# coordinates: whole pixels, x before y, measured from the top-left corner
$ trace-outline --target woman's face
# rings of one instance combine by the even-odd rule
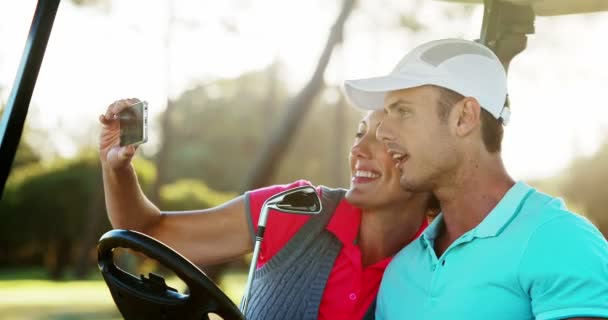
[[[400,185],[400,171],[395,166],[395,162],[387,152],[386,147],[376,137],[376,130],[384,115],[383,111],[371,111],[360,122],[350,154],[351,182],[350,188],[346,195],[346,199],[355,206],[365,209],[397,205],[404,202],[412,195],[408,192],[404,191]]]

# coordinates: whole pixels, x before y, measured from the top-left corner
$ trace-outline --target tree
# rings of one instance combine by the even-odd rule
[[[0,226],[0,243],[3,249],[0,255],[0,259],[4,264],[15,263],[44,263],[53,279],[61,278],[67,267],[72,264],[75,252],[85,250],[81,246],[91,246],[91,243],[82,232],[89,216],[82,213],[92,208],[90,204],[103,195],[100,176],[101,170],[98,157],[91,151],[74,160],[58,160],[48,166],[36,163],[16,168],[8,179],[4,197],[0,205],[3,222]],[[153,176],[153,166],[143,160],[138,160],[137,167],[139,178],[144,190],[149,190]],[[110,227],[106,219],[98,219],[94,227],[95,240]],[[102,205],[94,215],[106,216]]]
[[[283,118],[271,131],[267,139],[268,142],[262,147],[253,163],[241,191],[257,188],[267,185],[274,173],[276,166],[282,159],[289,142],[294,135],[298,128],[302,118],[306,115],[314,98],[319,94],[323,86],[323,76],[328,64],[335,46],[342,41],[344,25],[350,14],[354,5],[354,0],[344,0],[342,8],[332,28],[316,68],[311,78],[298,95],[288,102],[286,109],[287,111]]]
[[[175,100],[175,112],[172,117],[172,126],[176,129],[170,142],[174,151],[170,154],[167,181],[171,182],[181,179],[198,179],[204,181],[214,190],[237,192],[242,185],[243,180],[251,166],[251,162],[265,142],[270,120],[275,115],[268,115],[268,88],[272,82],[268,74],[271,68],[245,74],[235,79],[225,79],[217,81],[210,85],[193,88]],[[315,183],[347,187],[349,173],[347,167],[348,148],[351,144],[361,112],[354,108],[339,107],[344,101],[339,99],[340,88],[328,87],[318,98],[313,100],[310,107],[309,116],[301,120],[299,134],[294,137],[285,152],[284,160],[276,165],[276,171],[269,183],[283,183],[302,178],[309,179]],[[281,81],[277,81],[275,90],[275,101],[285,101],[288,94]],[[343,129],[335,125],[337,115],[342,119]],[[330,163],[336,163],[334,168]]]
[[[170,117],[170,126],[174,128],[173,134],[166,140],[173,150],[168,156],[167,179],[169,183],[179,179],[192,178],[203,180],[212,188],[223,191],[236,191],[241,184],[255,152],[263,142],[265,129],[268,125],[268,90],[271,81],[269,75],[271,68],[244,74],[234,79],[223,79],[215,81],[211,84],[197,87],[185,92],[173,102],[175,112]],[[277,83],[275,89],[276,100],[282,100],[287,94],[281,83]]]

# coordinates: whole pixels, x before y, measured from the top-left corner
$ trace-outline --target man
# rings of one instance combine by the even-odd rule
[[[401,169],[400,184],[409,191],[432,191],[440,201],[442,212],[418,239],[399,252],[386,270],[379,292],[376,313],[377,319],[510,319],[587,319],[608,317],[608,244],[600,232],[586,219],[569,211],[561,200],[541,193],[522,182],[515,182],[506,172],[501,157],[502,124],[508,121],[509,109],[505,105],[507,94],[505,70],[495,54],[483,45],[469,41],[449,39],[426,43],[412,50],[387,77],[346,81],[346,91],[353,103],[365,109],[385,109],[385,117],[376,131]]]

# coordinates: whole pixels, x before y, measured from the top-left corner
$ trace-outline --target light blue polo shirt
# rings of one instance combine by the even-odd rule
[[[539,319],[560,319],[585,316],[592,317],[608,317],[608,243],[599,231],[585,218],[569,212],[561,200],[541,193],[522,182],[517,182],[490,213],[479,225],[456,240],[438,259],[433,249],[434,241],[443,222],[440,214],[419,238],[400,251],[386,269],[378,295],[376,314],[376,319],[414,320],[427,319],[510,320]]]

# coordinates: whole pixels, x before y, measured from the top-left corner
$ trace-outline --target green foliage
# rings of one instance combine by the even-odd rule
[[[584,214],[592,220],[602,231],[608,237],[608,215],[607,211],[608,205],[608,200],[604,186],[608,185],[608,143],[605,143],[596,154],[588,158],[580,158],[574,161],[571,166],[564,175],[565,177],[561,189],[565,195],[583,208]]]
[[[12,167],[14,168],[22,166],[39,162],[41,160],[39,155],[34,151],[32,147],[25,143],[22,140],[18,148],[13,161]]]
[[[161,190],[161,196],[163,200],[164,207],[161,209],[170,211],[202,209],[216,206],[228,201],[237,196],[233,193],[224,193],[215,191],[211,189],[205,184],[197,180],[183,179],[162,187]]]
[[[209,187],[216,190],[232,192],[239,190],[245,179],[260,148],[267,139],[267,135],[284,113],[288,94],[282,83],[272,79],[273,68],[261,71],[245,74],[238,78],[218,81],[210,86],[198,87],[186,92],[174,102],[176,104],[171,121],[175,131],[170,139],[171,148],[168,172],[168,181],[176,181],[182,179],[193,179],[205,181]],[[278,166],[277,172],[271,183],[283,183],[302,178],[308,179],[316,183],[334,186],[344,186],[348,176],[348,149],[352,141],[361,113],[353,107],[342,108],[339,116],[344,119],[345,129],[337,133],[335,102],[329,103],[318,97],[297,132],[284,159]],[[333,161],[338,161],[343,169],[340,173],[342,178],[336,181],[332,166]],[[340,139],[339,145],[343,147],[336,149],[336,139]],[[329,90],[336,95],[335,88]]]
[[[287,183],[299,179],[306,179],[314,183],[336,187],[348,187],[350,172],[348,158],[349,151],[354,139],[357,127],[362,115],[361,111],[351,106],[343,106],[338,109],[338,105],[333,105],[324,103],[318,99],[303,124],[294,140],[290,144],[290,148],[280,164],[272,183]],[[344,128],[340,129],[336,124],[336,117],[342,117]]]
[[[47,167],[37,163],[14,170],[7,183],[6,200],[11,206],[12,212],[2,211],[8,220],[13,222],[15,226],[4,231],[2,235],[17,241],[27,243],[36,240],[46,241],[53,237],[72,237],[79,232],[78,226],[79,218],[92,198],[93,191],[98,190],[100,181],[97,174],[90,174],[95,171],[96,163],[87,158],[80,161],[58,161]],[[18,228],[25,221],[29,222],[26,228]]]
[[[273,118],[272,112],[268,111],[261,114],[263,107],[269,103],[266,90],[267,75],[263,73],[252,73],[244,75],[237,79],[217,81],[213,86],[198,87],[186,92],[175,102],[176,106],[171,120],[172,127],[176,129],[171,144],[169,181],[187,178],[199,179],[207,182],[212,188],[225,191],[236,191],[250,166],[245,160],[253,158],[266,132],[265,128]],[[284,89],[279,89],[280,95],[284,95]]]
[[[67,256],[66,261],[76,262],[73,258],[79,251],[81,244],[87,243],[87,237],[98,237],[111,228],[103,208],[103,189],[100,162],[96,152],[85,151],[78,158],[70,160],[57,160],[49,164],[33,163],[15,168],[8,179],[3,197],[0,203],[0,217],[3,221],[0,225],[0,265],[37,264],[45,263],[50,269],[58,263],[47,264],[49,258],[53,261],[61,260],[60,254]],[[233,194],[216,192],[203,183],[195,180],[180,180],[162,188],[161,195],[167,206],[164,210],[186,210],[207,208],[227,201],[237,195]],[[154,163],[137,156],[133,162],[143,192],[150,194],[153,182],[156,178],[156,169]],[[94,215],[104,216],[91,229],[90,220]]]
[[[135,168],[137,177],[140,185],[144,194],[149,195],[151,192],[153,183],[156,179],[156,168],[154,163],[141,157],[134,157],[133,164]]]
[[[82,241],[89,211],[94,210],[96,201],[102,201],[103,192],[100,163],[96,154],[89,152],[76,159],[70,160],[57,160],[49,165],[34,163],[14,169],[8,179],[0,206],[0,217],[3,221],[0,225],[0,243],[3,250],[0,254],[0,261],[16,261],[23,258],[39,257],[34,259],[39,261],[50,247],[63,239],[66,243],[77,244]],[[136,162],[138,178],[144,190],[150,190],[154,177],[155,167],[148,161],[139,158]],[[106,219],[102,219],[103,223],[95,227],[99,235],[110,227]]]

